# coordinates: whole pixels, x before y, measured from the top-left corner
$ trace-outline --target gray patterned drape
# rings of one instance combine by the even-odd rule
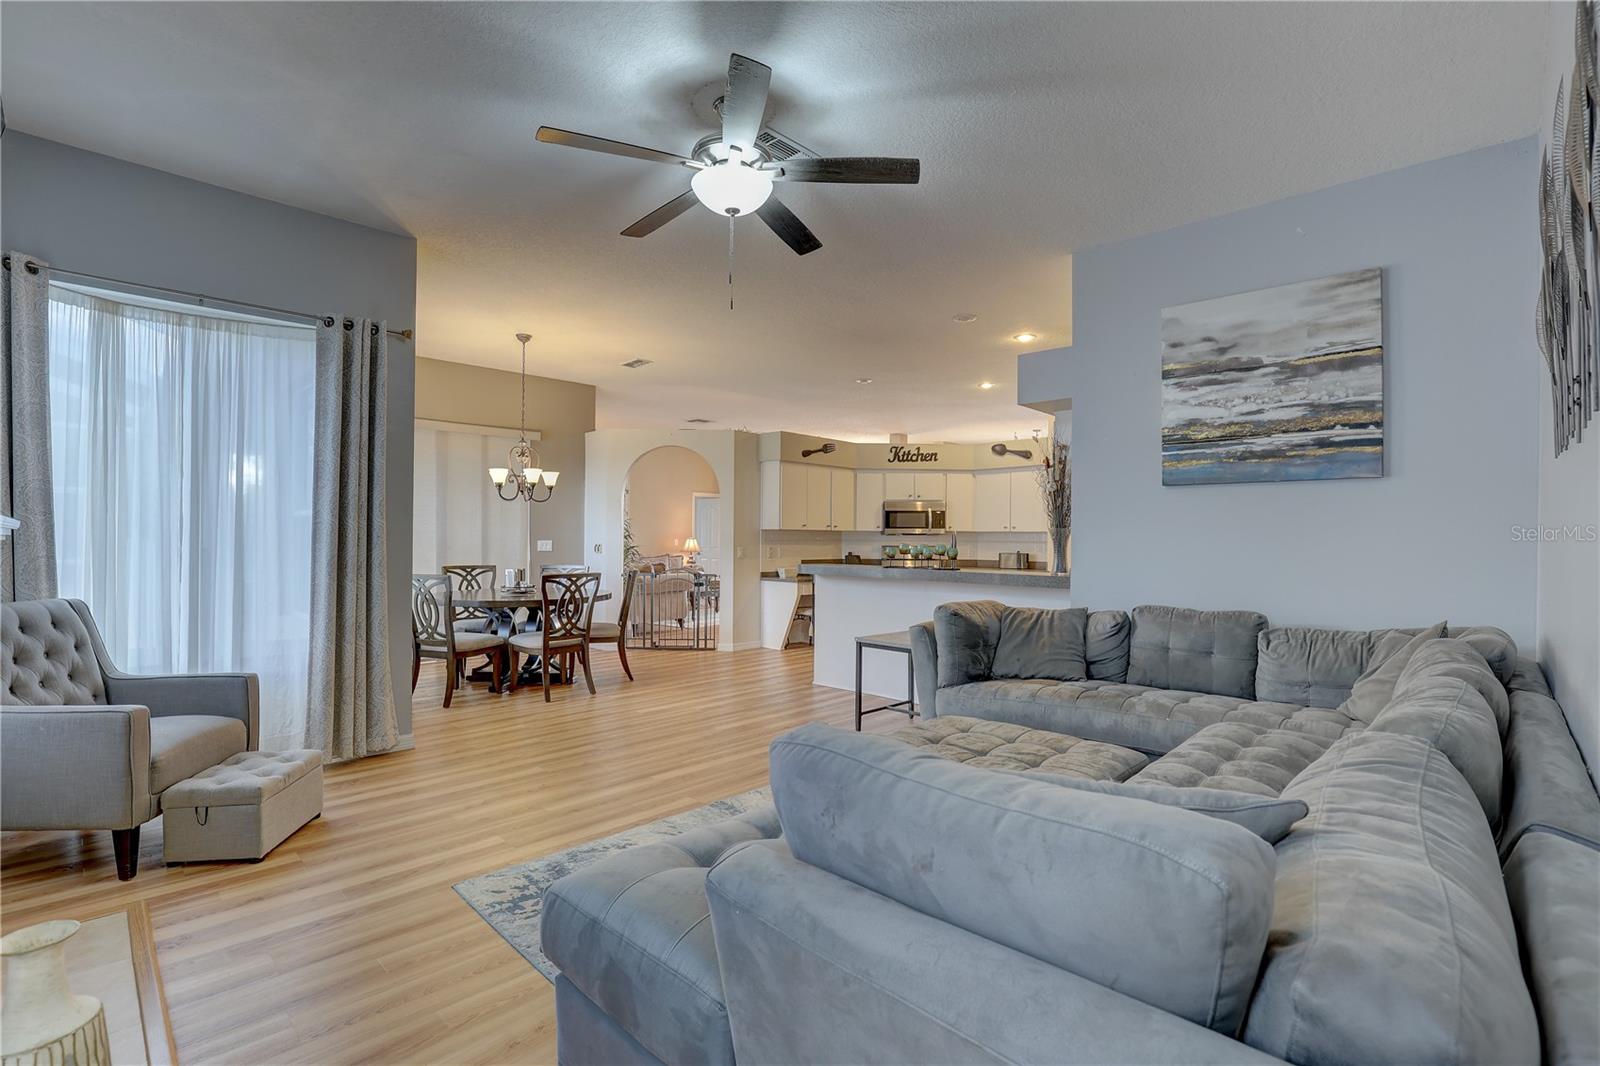
[[[48,315],[48,268],[36,258],[17,253],[4,255],[3,287],[0,291],[0,453],[0,511],[23,522],[9,539],[0,538],[0,598],[6,601],[55,597],[56,569],[50,447]]]
[[[321,324],[317,329],[309,695],[306,742],[332,760],[357,758],[389,750],[399,741],[389,658],[385,500],[387,337],[383,325],[362,318]]]

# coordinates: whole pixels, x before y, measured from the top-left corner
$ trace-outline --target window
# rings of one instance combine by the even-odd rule
[[[50,303],[52,459],[60,595],[86,600],[119,667],[137,673],[245,671],[260,674],[262,749],[286,749],[302,744],[307,696],[315,350],[313,329],[53,284]]]
[[[416,421],[414,479],[413,566],[417,573],[437,573],[443,564],[492,563],[499,573],[508,567],[529,567],[533,503],[522,501],[508,502],[500,498],[487,473],[490,467],[508,465],[507,452],[518,439],[517,431],[420,420]]]

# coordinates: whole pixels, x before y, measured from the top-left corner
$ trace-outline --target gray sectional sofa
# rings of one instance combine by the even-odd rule
[[[1600,1047],[1600,799],[1540,670],[1503,632],[1485,627],[1361,632],[1275,627],[1254,612],[1029,610],[975,603],[947,605],[911,634],[924,721],[904,741],[808,725],[773,742],[771,810],[628,852],[559,880],[545,897],[543,946],[557,967],[559,1053],[563,1062],[1287,1062],[1596,1063]],[[1028,740],[1018,726],[1144,753],[1124,762],[1054,756],[1068,746],[1038,745],[1038,768],[1007,773],[1004,760],[949,761],[925,744],[953,731]],[[1113,780],[1083,784],[1073,768]]]

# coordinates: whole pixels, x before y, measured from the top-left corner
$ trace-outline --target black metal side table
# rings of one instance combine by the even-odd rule
[[[914,666],[908,631],[902,631],[855,637],[855,731],[861,731],[862,716],[884,710],[893,710],[907,715],[909,720],[919,717],[915,707],[915,687]],[[907,666],[907,696],[904,700],[892,702],[863,710],[862,666],[864,649],[877,649],[905,654]]]

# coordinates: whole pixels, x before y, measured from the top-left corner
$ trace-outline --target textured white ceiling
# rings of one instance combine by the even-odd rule
[[[1070,251],[1532,133],[1539,120],[1545,4],[476,3],[7,3],[1,9],[5,114],[21,130],[257,195],[414,235],[419,239],[418,355],[514,369],[517,329],[534,332],[530,370],[600,385],[602,425],[678,425],[691,416],[754,429],[786,428],[859,439],[905,430],[915,437],[968,439],[1032,429],[1039,418],[1013,406],[1016,354],[1070,340]],[[690,103],[738,50],[774,68],[769,123],[823,154],[919,155],[924,179],[918,187],[782,186],[782,196],[825,245],[798,259],[754,219],[738,226],[737,311],[726,305],[726,222],[699,207],[641,242],[617,231],[686,187],[686,173],[671,168],[535,143],[541,122],[681,152],[709,128]],[[657,362],[636,372],[617,365],[639,355]],[[1042,336],[1029,347],[1008,340],[1025,328]],[[979,321],[956,326],[950,316],[970,310]]]

